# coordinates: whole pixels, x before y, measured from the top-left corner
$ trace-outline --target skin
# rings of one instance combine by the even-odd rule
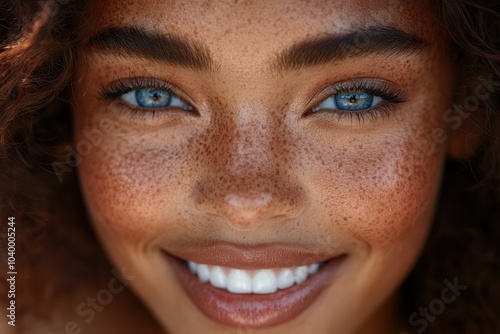
[[[104,54],[82,45],[73,87],[75,146],[89,139],[86,134],[97,131],[103,136],[82,155],[78,171],[92,223],[112,261],[135,277],[130,285],[164,330],[173,333],[237,333],[237,329],[221,325],[205,317],[189,300],[162,258],[161,250],[174,251],[205,243],[231,242],[249,246],[262,243],[289,243],[331,255],[349,254],[342,273],[305,312],[288,322],[251,333],[388,333],[403,330],[408,315],[398,313],[398,288],[420,255],[432,220],[446,156],[462,155],[462,131],[451,131],[442,114],[450,107],[456,78],[447,41],[427,2],[389,1],[332,1],[218,2],[216,7],[209,1],[132,1],[99,1],[99,8],[89,15],[89,36],[106,27],[130,25],[188,37],[204,44],[218,65],[213,71],[203,72],[143,59]],[[426,41],[425,51],[403,56],[368,55],[278,74],[269,69],[274,55],[303,39],[379,23],[389,23]],[[331,84],[359,78],[375,78],[389,82],[406,94],[407,101],[393,106],[387,115],[362,120],[339,118],[329,111],[305,116],[306,112],[329,96],[313,97]],[[98,89],[134,76],[166,81],[177,87],[180,97],[198,110],[199,116],[180,109],[159,112],[154,116],[136,117],[119,99],[101,100]],[[448,141],[440,143],[431,140],[435,128],[449,133]]]

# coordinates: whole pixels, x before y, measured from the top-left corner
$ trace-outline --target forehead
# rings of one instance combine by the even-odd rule
[[[255,60],[267,52],[276,52],[300,40],[376,25],[394,25],[421,37],[425,40],[435,38],[438,26],[433,14],[432,1],[388,0],[297,0],[255,1],[239,0],[222,1],[202,0],[148,0],[110,1],[94,0],[90,28],[92,33],[103,28],[119,26],[133,26],[148,30],[184,36],[198,41],[207,46],[214,55],[227,53],[228,49],[248,55],[249,59]]]

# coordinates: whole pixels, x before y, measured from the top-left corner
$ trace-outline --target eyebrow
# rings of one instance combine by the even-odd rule
[[[170,65],[175,65],[197,70],[209,70],[215,65],[208,49],[195,41],[189,40],[178,36],[147,31],[132,27],[112,27],[104,30],[91,37],[89,41],[90,46],[107,54],[111,54],[121,56],[129,56],[149,59]]]
[[[281,72],[289,70],[326,64],[332,62],[344,60],[348,58],[365,56],[371,54],[383,54],[389,56],[398,56],[409,55],[413,53],[424,49],[427,43],[421,39],[394,26],[372,26],[365,28],[351,31],[344,34],[329,35],[315,39],[298,42],[287,49],[279,53],[276,57],[274,68]]]
[[[344,34],[330,34],[319,38],[303,40],[276,54],[272,68],[278,72],[282,72],[320,65],[342,60],[351,57],[359,57],[376,53],[391,56],[408,55],[424,48],[428,44],[421,39],[396,27],[390,26],[373,26],[351,31]],[[88,40],[90,46],[106,54],[134,57],[149,59],[169,65],[175,65],[197,70],[207,71],[215,68],[215,63],[207,47],[196,41],[174,35],[148,31],[133,27],[112,27],[99,32]]]

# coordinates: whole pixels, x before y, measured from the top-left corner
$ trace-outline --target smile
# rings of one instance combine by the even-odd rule
[[[268,294],[276,292],[279,289],[285,289],[289,288],[295,284],[300,284],[306,281],[308,277],[314,275],[323,263],[315,263],[308,266],[302,266],[289,268],[273,269],[247,270],[226,267],[205,265],[189,261],[188,266],[191,271],[198,276],[198,279],[203,283],[207,282],[214,287],[225,289],[230,292],[236,294],[246,294],[250,293],[259,294]]]
[[[305,311],[337,277],[347,258],[347,254],[328,255],[305,251],[304,248],[295,248],[273,245],[249,248],[224,244],[171,253],[164,251],[168,266],[191,301],[204,315],[216,322],[234,327],[257,328],[265,328],[289,321]]]

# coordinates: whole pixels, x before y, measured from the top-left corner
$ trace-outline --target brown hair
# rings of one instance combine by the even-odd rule
[[[54,0],[34,1],[0,1],[0,236],[6,233],[7,216],[16,216],[18,284],[23,286],[17,295],[18,312],[30,312],[42,315],[48,300],[70,290],[73,281],[95,281],[109,266],[89,226],[75,173],[66,173],[76,167],[75,158],[67,148],[71,140],[71,110],[67,101],[71,90],[71,79],[76,57],[76,47],[83,38],[85,7],[84,1]],[[483,131],[482,144],[467,161],[448,161],[443,182],[442,193],[431,235],[419,262],[403,285],[403,314],[411,316],[440,296],[448,281],[467,286],[454,303],[446,304],[445,312],[427,322],[429,333],[496,333],[500,331],[500,321],[497,317],[500,308],[500,115],[500,5],[492,1],[468,0],[435,0],[436,14],[457,48],[457,61],[464,74],[457,100],[474,95],[474,90],[484,79],[493,81],[494,91],[487,100],[482,101],[475,116]],[[5,252],[2,246],[0,261],[6,263]],[[423,327],[414,327],[409,319],[409,329],[415,331]],[[1,277],[1,285],[5,284],[5,277]]]

